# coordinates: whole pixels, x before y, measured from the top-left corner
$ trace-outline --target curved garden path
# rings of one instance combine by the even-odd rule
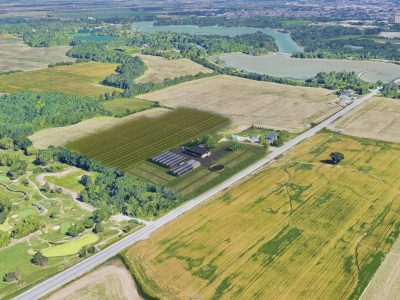
[[[63,171],[55,173],[42,173],[36,176],[36,180],[38,184],[42,186],[46,184],[47,183],[50,187],[51,188],[57,187],[56,185],[49,183],[46,179],[46,177],[62,177],[78,170],[80,170],[74,167],[69,167],[69,168]],[[93,206],[87,203],[81,202],[79,199],[79,193],[76,192],[65,188],[61,186],[62,192],[63,194],[70,195],[76,204],[81,208],[90,212],[92,212],[96,209]]]

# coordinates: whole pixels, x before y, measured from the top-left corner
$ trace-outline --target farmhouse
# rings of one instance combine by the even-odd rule
[[[251,134],[250,141],[250,142],[255,143],[259,143],[259,134],[253,134],[252,136]]]
[[[198,146],[194,146],[192,147],[184,148],[184,151],[188,154],[195,157],[204,158],[209,157],[211,154],[211,152],[202,147]]]
[[[275,142],[277,140],[278,136],[276,133],[270,133],[265,136],[265,137],[267,141],[271,144]]]

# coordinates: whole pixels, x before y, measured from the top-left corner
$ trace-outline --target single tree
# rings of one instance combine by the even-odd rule
[[[94,228],[93,231],[95,233],[100,233],[104,230],[103,225],[99,222],[97,223],[96,223]]]
[[[330,155],[331,160],[332,164],[336,165],[340,163],[340,161],[344,159],[344,155],[340,152],[332,152]]]
[[[21,274],[19,270],[18,269],[14,272],[9,272],[4,275],[3,280],[3,281],[8,282],[12,282],[17,281],[18,283],[21,279]]]
[[[47,266],[48,264],[48,257],[44,256],[40,251],[37,251],[34,255],[31,261],[34,264],[40,266]]]
[[[85,174],[81,176],[80,181],[81,184],[86,187],[86,185],[87,187],[90,182],[91,184],[91,179],[89,175]]]
[[[82,258],[86,257],[87,253],[86,247],[82,247],[78,252],[78,256],[81,258]]]

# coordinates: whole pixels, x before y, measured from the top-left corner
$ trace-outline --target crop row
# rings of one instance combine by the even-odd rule
[[[159,152],[180,144],[228,123],[228,119],[211,113],[181,108],[156,118],[143,118],[134,120],[105,131],[97,133],[82,139],[69,143],[67,147],[80,153],[104,163],[113,166],[126,170],[136,163],[144,160]]]

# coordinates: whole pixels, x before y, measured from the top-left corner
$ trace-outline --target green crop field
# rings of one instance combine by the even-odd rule
[[[60,92],[77,95],[96,96],[103,94],[107,92],[111,93],[115,90],[119,91],[119,89],[105,86],[98,83],[116,70],[117,65],[114,64],[91,62],[86,63],[79,63],[71,65],[53,67],[41,70],[14,73],[6,75],[0,75],[0,92],[9,93],[28,91],[35,92]]]
[[[138,282],[146,293],[163,299],[357,299],[361,294],[400,233],[400,180],[397,167],[400,163],[400,145],[355,138],[326,131],[302,143],[262,171],[182,216],[156,232],[149,239],[134,246],[124,253]],[[334,166],[326,162],[332,151],[341,151],[346,158],[338,165]]]
[[[103,107],[109,111],[115,116],[121,116],[130,114],[145,110],[151,108],[155,106],[155,102],[147,100],[145,100],[137,98],[122,98],[120,99],[116,99],[109,101],[107,101],[103,103]]]
[[[124,171],[130,171],[134,165],[149,158],[154,155],[162,151],[178,145],[200,135],[217,129],[229,123],[228,119],[212,113],[183,108],[179,108],[155,118],[148,118],[144,117],[135,119],[109,129],[69,143],[65,146],[68,148],[99,161],[107,165],[117,167]]]

